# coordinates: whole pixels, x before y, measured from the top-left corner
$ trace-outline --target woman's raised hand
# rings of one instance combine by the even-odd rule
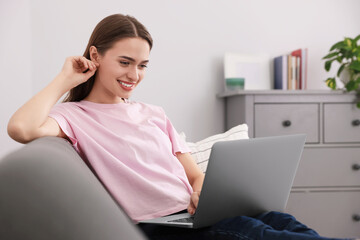
[[[51,109],[56,103],[66,92],[80,84],[87,81],[90,77],[94,75],[99,65],[81,56],[77,56],[73,57],[68,57],[65,62],[61,72],[49,84],[15,112],[8,124],[8,134],[15,140],[22,143],[26,143],[40,137],[47,136],[59,136],[63,137],[64,135],[56,121],[48,116]]]
[[[73,88],[82,83],[86,82],[90,77],[94,75],[99,65],[96,63],[82,56],[74,56],[66,58],[66,59],[61,72],[60,75],[63,77],[66,84],[67,89],[69,90]]]

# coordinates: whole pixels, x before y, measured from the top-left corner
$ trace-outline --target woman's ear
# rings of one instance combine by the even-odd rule
[[[99,62],[99,57],[100,57],[96,47],[95,46],[91,46],[89,50],[90,56],[90,60],[93,61],[93,62],[98,64]]]

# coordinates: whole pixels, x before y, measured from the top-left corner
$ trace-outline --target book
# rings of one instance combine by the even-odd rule
[[[302,82],[302,89],[307,89],[307,76],[308,60],[308,49],[306,48],[302,50],[302,58],[301,62],[302,68],[302,76],[303,76],[301,80]]]
[[[296,74],[298,78],[297,81],[299,84],[299,88],[297,89],[301,89],[302,87],[301,80],[300,80],[302,77],[302,68],[301,64],[298,64],[301,66],[299,66],[297,67],[297,71],[296,73],[298,74]],[[296,50],[295,50],[290,53],[292,57],[299,58],[300,62],[301,63],[302,55],[302,49],[298,49]]]
[[[287,72],[287,55],[284,55],[274,58],[274,89],[278,89],[285,90],[287,89],[287,77],[288,79]]]
[[[296,90],[296,58],[295,56],[291,56],[291,89],[289,90]]]
[[[287,56],[288,60],[288,80],[287,78],[288,82],[288,88],[286,89],[291,90],[292,88],[292,56],[290,55]]]
[[[297,73],[298,79],[297,77],[298,85],[298,89],[306,89],[307,83],[307,50],[306,48],[304,49],[298,49],[291,52],[291,56],[294,56],[299,58],[298,69],[298,75]]]
[[[296,57],[296,79],[295,77],[296,84],[296,88],[297,90],[301,89],[301,66],[300,57]]]

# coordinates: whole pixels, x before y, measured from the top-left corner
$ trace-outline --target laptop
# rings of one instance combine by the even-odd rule
[[[243,215],[248,216],[255,216],[262,213],[270,211],[276,211],[283,212],[286,206],[287,202],[306,139],[306,135],[302,134],[294,135],[279,136],[258,138],[218,142],[213,145],[197,209],[195,214],[183,213],[142,221],[139,223],[145,223],[158,224],[177,227],[194,228],[198,228],[210,226],[224,219]]]

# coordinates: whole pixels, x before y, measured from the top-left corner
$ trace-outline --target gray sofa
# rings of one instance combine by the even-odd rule
[[[79,240],[84,239],[88,240],[95,239],[146,239],[142,233],[123,212],[121,208],[114,200],[69,143],[65,139],[54,137],[45,137],[33,141],[0,160],[0,239],[19,239],[23,240],[30,239],[38,240],[45,239],[75,239]]]

